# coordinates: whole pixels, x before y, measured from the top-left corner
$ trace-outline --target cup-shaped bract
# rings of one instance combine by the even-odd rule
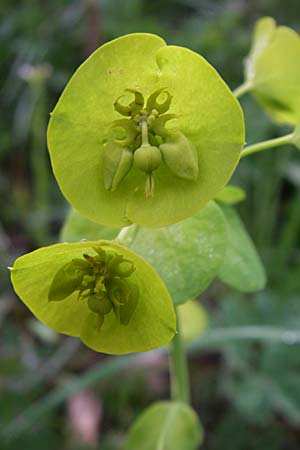
[[[183,220],[197,212],[225,186],[237,165],[244,140],[244,125],[243,114],[239,104],[228,87],[215,70],[205,59],[189,49],[176,46],[169,46],[158,36],[142,33],[123,36],[104,45],[94,52],[78,69],[66,87],[51,116],[48,132],[48,144],[54,173],[62,191],[68,200],[81,214],[94,221],[109,226],[121,227],[134,223],[149,227],[161,227]],[[105,149],[113,142],[125,147],[134,154],[142,145],[152,151],[167,142],[174,133],[179,133],[184,143],[181,153],[177,148],[173,159],[179,158],[184,164],[187,141],[196,152],[194,176],[187,177],[169,168],[162,158],[153,172],[147,173],[134,163],[123,176],[110,190],[108,182],[105,186],[103,171]],[[180,162],[172,161],[174,167],[180,167]],[[106,164],[105,174],[109,172]]]
[[[14,288],[19,297],[39,320],[59,333],[79,337],[88,346],[97,351],[112,354],[123,354],[132,352],[145,351],[164,345],[172,339],[176,330],[176,320],[173,304],[167,289],[154,269],[144,259],[125,247],[109,241],[87,241],[73,244],[58,244],[42,248],[18,258],[11,269],[11,277]]]
[[[268,17],[258,20],[254,29],[252,46],[246,62],[245,76],[248,83],[254,96],[258,102],[271,116],[276,122],[283,123],[288,123],[294,125],[300,123],[300,84],[299,80],[300,72],[300,36],[296,32],[289,28],[284,26],[276,26],[275,19]]]

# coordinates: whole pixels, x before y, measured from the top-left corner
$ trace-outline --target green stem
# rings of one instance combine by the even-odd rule
[[[252,82],[246,81],[244,83],[239,86],[239,87],[234,90],[233,89],[233,94],[238,98],[242,96],[246,93],[250,91],[253,87],[251,83]]]
[[[147,121],[146,119],[141,121],[142,137],[142,145],[149,145],[148,136],[148,128]]]
[[[189,404],[190,402],[190,389],[188,369],[187,358],[181,339],[179,318],[177,313],[177,332],[172,342],[172,349],[169,358],[170,367],[171,385],[171,394],[172,400],[176,401],[180,401]]]
[[[291,144],[293,143],[294,133],[291,133],[284,136],[264,141],[245,147],[241,154],[241,158],[252,154],[257,152],[287,144]]]

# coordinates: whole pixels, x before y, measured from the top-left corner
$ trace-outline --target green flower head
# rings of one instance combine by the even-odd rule
[[[97,241],[72,244],[59,244],[39,249],[16,260],[11,272],[12,282],[16,292],[38,319],[56,331],[68,335],[80,337],[85,344],[95,350],[107,353],[118,354],[148,350],[162,345],[170,341],[175,332],[175,315],[171,299],[165,287],[157,274],[148,263],[131,251],[120,245],[107,241]]]
[[[109,226],[120,227],[135,223],[150,227],[161,227],[177,222],[192,215],[217,194],[226,184],[238,162],[241,148],[244,143],[244,126],[243,115],[239,104],[227,86],[212,66],[199,55],[185,48],[167,45],[159,36],[147,34],[131,34],[117,39],[99,48],[80,67],[69,82],[52,114],[48,131],[48,144],[55,175],[64,194],[71,204],[82,214],[93,221]]]
[[[246,61],[246,69],[245,73],[247,82],[251,88],[253,95],[260,104],[271,116],[275,121],[279,122],[288,123],[296,125],[300,123],[300,84],[299,80],[300,68],[300,36],[296,32],[289,28],[284,26],[276,26],[276,21],[268,16],[257,21],[256,25],[254,29],[252,47],[249,55]]]

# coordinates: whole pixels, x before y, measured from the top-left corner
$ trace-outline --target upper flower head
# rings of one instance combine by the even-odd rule
[[[124,226],[134,222],[145,226],[154,227],[169,225],[192,215],[218,193],[229,179],[238,161],[241,148],[244,142],[244,126],[242,112],[238,103],[226,85],[214,69],[199,55],[185,48],[167,45],[160,37],[147,34],[133,34],[124,36],[104,45],[94,52],[75,74],[67,86],[52,114],[48,132],[48,142],[54,172],[62,190],[69,201],[77,210],[90,219],[108,226]]]

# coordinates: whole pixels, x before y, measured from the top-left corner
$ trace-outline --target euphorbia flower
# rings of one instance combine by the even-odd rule
[[[299,80],[300,72],[300,35],[290,28],[283,26],[276,26],[275,20],[270,17],[265,17],[257,21],[254,29],[252,47],[246,62],[246,69],[245,71],[246,83],[256,99],[265,110],[278,122],[289,123],[295,125],[300,124],[300,84]]]
[[[11,271],[12,283],[17,294],[39,320],[56,331],[68,335],[80,337],[85,344],[95,350],[107,353],[118,354],[147,350],[164,345],[171,340],[175,333],[176,325],[175,313],[169,293],[156,272],[147,262],[133,252],[122,246],[108,241],[96,241],[71,244],[59,244],[42,248],[17,259]]]
[[[99,48],[80,67],[69,82],[52,114],[48,131],[48,143],[54,172],[62,191],[71,204],[82,214],[93,221],[109,226],[120,227],[135,223],[150,227],[161,227],[177,222],[194,214],[219,192],[228,181],[238,161],[241,148],[244,143],[244,126],[242,110],[230,90],[212,66],[199,55],[185,48],[167,45],[160,37],[148,34],[131,34],[117,39]]]

